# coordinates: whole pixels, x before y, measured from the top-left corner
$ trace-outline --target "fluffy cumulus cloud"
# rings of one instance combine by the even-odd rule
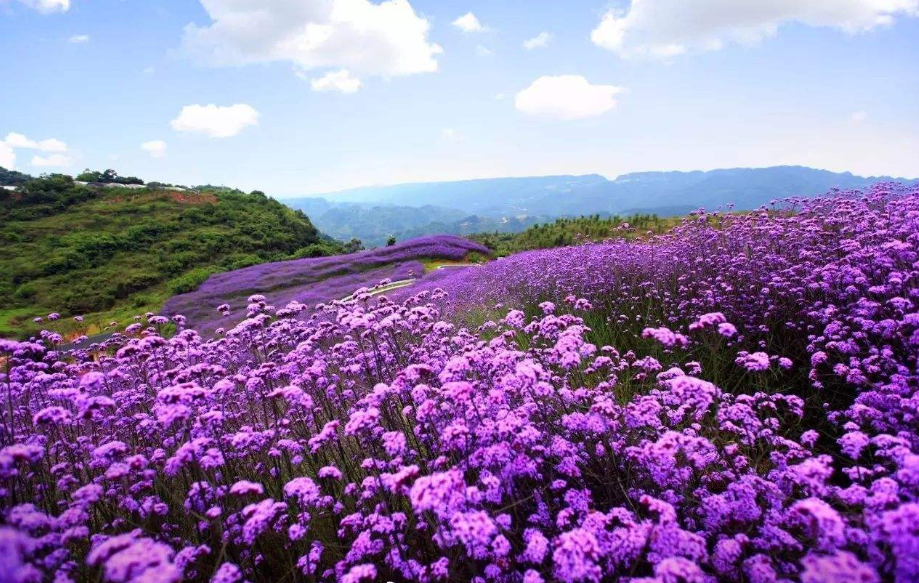
[[[481,32],[485,31],[486,29],[472,12],[467,12],[467,13],[459,17],[452,22],[452,25],[466,33]]]
[[[528,87],[517,93],[514,104],[518,110],[527,114],[563,120],[572,120],[600,115],[614,108],[617,103],[615,98],[624,89],[610,85],[593,85],[582,76],[574,75],[564,75],[560,76],[544,76],[537,79]]]
[[[68,40],[71,44],[83,44],[89,42],[91,36],[83,34],[76,35],[72,35]]]
[[[216,66],[274,62],[290,62],[302,70],[321,68],[342,68],[358,75],[394,76],[437,71],[438,64],[436,57],[443,49],[428,40],[429,22],[417,14],[407,0],[387,0],[381,3],[364,0],[201,0],[212,22],[205,26],[190,24],[185,28],[183,43],[186,52],[200,61]]]
[[[52,154],[46,157],[36,155],[32,159],[31,165],[41,167],[62,167],[70,165],[72,161],[70,157],[65,154],[68,148],[66,143],[57,139],[51,138],[39,141],[33,140],[22,134],[11,132],[0,142],[0,166],[10,169],[15,166],[17,149],[34,150]]]
[[[45,14],[48,14],[56,12],[66,12],[70,7],[70,0],[18,0],[23,4],[33,9]]]
[[[533,37],[523,42],[523,47],[528,50],[547,47],[552,38],[550,33],[544,31]]]
[[[314,91],[325,92],[333,91],[347,94],[355,92],[359,90],[362,84],[359,78],[353,77],[347,69],[341,69],[343,70],[327,72],[324,76],[311,80],[311,86]]]
[[[39,141],[35,141],[28,138],[24,134],[10,132],[5,139],[6,144],[14,148],[33,149],[39,150],[45,152],[56,152],[58,153],[67,151],[67,144],[59,140],[52,138]]]
[[[152,158],[161,158],[166,155],[167,145],[165,141],[159,140],[153,140],[141,144],[141,149],[148,153]]]
[[[591,40],[597,45],[615,52],[624,58],[639,57],[665,58],[693,51],[718,50],[728,43],[752,44],[775,34],[781,25],[794,22],[812,26],[837,28],[852,33],[868,31],[877,27],[891,24],[897,16],[919,16],[919,0],[632,0],[627,11],[611,10],[604,15],[598,27],[592,31]]]
[[[257,125],[259,117],[259,112],[247,104],[236,104],[229,106],[205,105],[196,104],[183,107],[178,117],[172,120],[170,124],[173,129],[180,132],[197,133],[216,138],[223,138],[235,136],[248,126]]]
[[[68,156],[64,154],[51,154],[47,156],[42,156],[36,155],[32,157],[31,162],[32,166],[40,168],[66,168],[72,164],[72,159]]]

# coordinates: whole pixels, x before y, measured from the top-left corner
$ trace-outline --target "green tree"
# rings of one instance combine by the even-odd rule
[[[364,250],[364,246],[361,240],[355,237],[345,244],[344,249],[345,253],[353,253],[358,252]]]

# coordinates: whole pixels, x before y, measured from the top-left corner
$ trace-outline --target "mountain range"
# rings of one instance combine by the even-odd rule
[[[500,178],[363,187],[311,197],[283,200],[290,206],[304,211],[321,231],[339,239],[360,238],[368,245],[378,245],[391,235],[400,239],[434,233],[467,234],[479,231],[516,232],[537,223],[568,216],[650,213],[666,216],[681,215],[701,207],[713,210],[731,203],[738,210],[754,209],[773,200],[794,196],[817,196],[833,188],[859,189],[880,181],[917,182],[913,179],[878,176],[865,177],[798,166],[763,167],[684,172],[645,172],[625,174],[611,180],[599,175]]]

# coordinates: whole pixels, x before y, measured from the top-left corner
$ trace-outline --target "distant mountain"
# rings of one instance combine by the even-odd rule
[[[282,201],[287,205],[308,215],[315,226],[323,233],[341,241],[358,238],[367,246],[384,245],[391,236],[400,241],[432,234],[468,235],[483,232],[499,232],[506,233],[519,232],[537,223],[552,220],[551,216],[486,216],[468,213],[462,210],[431,205],[413,206],[348,202],[344,203],[335,203],[323,198],[306,198]]]
[[[738,209],[754,209],[773,200],[796,196],[819,196],[833,188],[850,189],[863,188],[882,181],[917,182],[908,179],[885,176],[862,177],[847,173],[838,173],[797,166],[781,166],[755,169],[729,169],[704,172],[649,172],[624,175],[593,192],[583,193],[571,202],[575,206],[608,210],[621,213],[629,209],[648,210],[658,207],[687,207],[712,209],[731,203]]]
[[[596,214],[600,215],[646,213],[668,216],[682,215],[701,207],[712,209],[732,203],[736,209],[754,209],[773,200],[794,196],[816,196],[835,188],[862,188],[881,181],[917,182],[913,180],[883,176],[864,177],[797,166],[683,172],[646,172],[626,174],[610,181],[599,175],[483,179],[451,182],[417,183],[352,189],[318,197],[284,200],[288,205],[304,211],[322,231],[341,239],[359,238],[369,245],[381,245],[390,234],[400,239],[434,233],[467,234],[475,232],[518,232],[534,224],[559,218]]]
[[[380,203],[407,206],[420,206],[429,205],[460,209],[466,213],[491,216],[500,215],[534,214],[530,208],[534,203],[548,197],[559,199],[578,192],[608,183],[607,179],[599,175],[559,176],[482,179],[449,182],[416,183],[377,187],[365,187],[342,191],[323,197],[333,202]]]
[[[610,181],[600,175],[504,178],[432,183],[420,183],[360,188],[322,195],[330,203],[389,204],[407,206],[429,205],[457,209],[468,214],[496,217],[519,216],[565,216],[671,207],[678,209],[705,207],[712,208],[729,203],[743,209],[755,208],[774,199],[797,195],[810,196],[822,194],[832,188],[861,188],[879,181],[915,182],[911,180],[884,176],[864,177],[797,166],[764,167],[685,172],[646,172],[626,174]]]
[[[359,237],[366,245],[383,245],[391,234],[402,240],[412,236],[425,234],[424,226],[433,223],[449,224],[465,218],[468,214],[459,210],[427,205],[415,207],[392,205],[364,205],[348,203],[341,205],[330,205],[324,212],[316,208],[311,209],[295,206],[302,209],[308,216],[319,217],[319,230],[340,240],[347,240],[353,237]]]

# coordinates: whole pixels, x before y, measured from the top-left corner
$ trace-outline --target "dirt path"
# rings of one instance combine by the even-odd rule
[[[379,288],[371,290],[369,294],[371,297],[390,291],[411,285],[416,281],[416,278],[411,278],[392,282]],[[342,301],[350,301],[355,296],[352,294],[342,299]]]

